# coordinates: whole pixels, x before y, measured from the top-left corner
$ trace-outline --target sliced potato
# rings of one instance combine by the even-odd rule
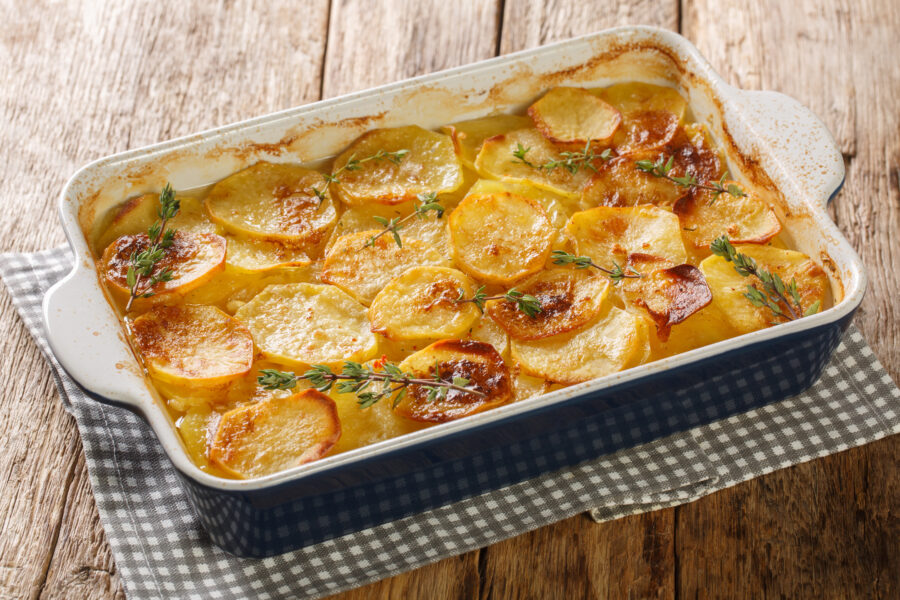
[[[528,112],[538,130],[550,141],[561,144],[576,144],[582,146],[589,142],[603,142],[611,137],[621,123],[621,115],[618,110],[597,96],[582,88],[558,87],[550,90],[539,100],[529,107]]]
[[[369,310],[369,316],[372,330],[394,340],[403,339],[452,338],[463,335],[479,317],[479,310],[471,303],[461,303],[456,301],[461,291],[467,299],[474,293],[473,284],[465,274],[455,269],[440,267],[419,266],[410,268],[389,282],[374,299]]]
[[[514,130],[530,127],[532,123],[528,117],[505,114],[501,114],[460,122],[442,127],[442,131],[451,137],[457,155],[463,164],[471,169],[475,168],[474,163],[485,139]]]
[[[701,271],[694,266],[683,264],[646,273],[640,278],[624,280],[622,287],[626,297],[632,305],[642,308],[656,325],[657,338],[664,341],[668,339],[671,329],[708,305],[712,299],[712,294]]]
[[[221,415],[211,410],[205,403],[192,407],[181,417],[176,422],[176,427],[192,460],[201,468],[209,466],[208,455],[208,446],[215,433]]]
[[[762,291],[762,285],[754,276],[744,277],[737,273],[731,263],[718,256],[709,256],[699,265],[713,293],[713,304],[739,335],[764,328],[773,322],[785,321],[774,316],[767,307],[754,307],[745,296],[748,285],[753,285]],[[795,278],[801,302],[801,309],[793,309],[801,315],[818,300],[823,309],[829,282],[825,272],[804,253],[760,245],[746,244],[735,246],[736,250],[753,258],[761,269],[778,274],[787,286]]]
[[[781,225],[775,212],[764,202],[752,194],[741,196],[734,196],[728,193],[723,193],[715,197],[712,192],[704,190],[699,193],[693,193],[685,196],[676,203],[674,211],[679,217],[682,227],[682,235],[690,251],[697,256],[704,257],[710,254],[710,245],[718,236],[727,235],[733,244],[750,243],[765,243],[780,232]],[[736,182],[727,182],[723,183],[727,186]]]
[[[511,340],[511,354],[524,373],[558,383],[573,384],[605,376],[639,364],[649,354],[649,344],[643,319],[624,310],[611,306],[591,324],[579,330],[537,340],[523,341]]]
[[[209,452],[210,459],[234,476],[248,479],[272,474],[319,459],[328,453],[341,438],[341,425],[334,401],[326,395],[313,389],[308,389],[286,398],[276,398],[232,410],[223,415]]]
[[[167,269],[172,275],[168,281],[160,281],[149,287],[142,285],[140,290],[152,293],[151,301],[155,302],[160,297],[177,293],[183,295],[209,281],[225,268],[226,240],[219,235],[208,233],[193,234],[177,231],[171,245],[165,251],[161,260],[156,263],[154,273],[160,273]],[[130,293],[127,276],[133,254],[146,250],[150,245],[150,239],[145,233],[136,235],[120,237],[107,247],[101,259],[105,278],[115,292],[127,298]],[[140,306],[145,299],[141,298],[135,301],[135,307]]]
[[[236,311],[235,317],[248,327],[259,350],[271,360],[298,368],[306,368],[313,364],[340,365],[346,360],[362,362],[373,357],[376,351],[376,339],[370,331],[364,307],[343,291],[333,286],[308,283],[270,285]]]
[[[297,165],[260,162],[224,179],[213,186],[206,197],[206,207],[212,219],[234,234],[265,240],[317,247],[325,242],[338,216],[334,203],[326,192],[328,182],[321,173]],[[316,194],[316,189],[323,195],[324,200]]]
[[[502,356],[506,355],[508,348],[508,334],[490,318],[485,315],[480,315],[473,325],[462,335],[455,339],[480,341],[489,344]],[[378,343],[378,354],[385,357],[390,361],[402,361],[411,354],[419,351],[428,346],[445,338],[439,337],[411,340],[392,340],[377,333]]]
[[[522,373],[520,369],[516,369],[513,379],[514,401],[517,402],[544,395],[550,391],[550,383],[540,377],[536,377]]]
[[[584,209],[600,206],[626,207],[644,204],[650,204],[671,210],[676,201],[686,193],[685,188],[680,187],[665,179],[656,177],[637,169],[633,155],[614,158],[597,166],[597,172],[592,175],[588,184],[582,192],[581,205]]]
[[[96,239],[94,246],[98,254],[119,237],[144,233],[158,218],[159,194],[152,193],[131,198],[111,210],[111,215],[105,219],[104,227],[100,235]],[[168,223],[168,227],[188,233],[222,233],[222,228],[210,220],[200,199],[190,196],[177,195],[180,205],[179,212]]]
[[[511,181],[503,181],[487,179],[479,179],[470,188],[468,194],[473,196],[486,194],[507,193],[525,197],[535,201],[543,208],[551,224],[558,229],[562,229],[572,214],[580,209],[580,205],[569,198],[541,188],[526,183]]]
[[[532,317],[519,310],[516,303],[504,299],[487,302],[486,311],[514,340],[535,340],[577,329],[592,321],[599,313],[609,290],[608,279],[590,271],[571,268],[555,268],[540,272],[516,287],[518,291],[532,295],[540,301],[541,311]]]
[[[408,357],[399,366],[402,371],[411,373],[420,378],[430,379],[437,377],[449,382],[461,377],[468,381],[467,386],[475,390],[480,394],[450,389],[445,398],[428,401],[426,388],[419,385],[410,385],[405,396],[395,409],[400,415],[416,421],[431,422],[446,422],[490,409],[509,402],[513,395],[510,373],[502,358],[493,346],[482,342],[449,339],[439,341]]]
[[[714,306],[710,305],[698,311],[682,322],[671,327],[668,338],[664,340],[657,335],[649,335],[652,354],[654,360],[678,354],[718,342],[733,337],[736,333],[721,314]]]
[[[391,279],[399,275],[409,267],[418,265],[431,266],[445,266],[449,263],[437,250],[427,244],[414,239],[408,239],[399,247],[390,235],[383,235],[370,245],[366,244],[379,230],[369,230],[343,236],[336,241],[327,254],[323,267],[321,277],[322,281],[336,285],[367,306]]]
[[[307,254],[305,247],[298,247],[275,241],[270,241],[247,238],[240,236],[226,235],[227,245],[226,264],[237,271],[251,273],[262,272],[277,268],[294,267],[303,267],[311,264],[311,260]]]
[[[339,180],[335,185],[342,200],[352,206],[370,203],[397,204],[414,200],[418,195],[431,193],[440,194],[455,191],[463,182],[462,168],[454,150],[453,143],[449,136],[429,131],[417,126],[408,126],[395,128],[373,130],[362,135],[346,150],[336,158],[332,173]],[[404,155],[395,161],[385,158],[365,160],[381,152],[390,153],[406,150]],[[352,161],[359,161],[354,169]]]
[[[392,402],[386,398],[365,409],[361,408],[357,394],[342,393],[332,390],[329,394],[335,401],[341,425],[341,437],[331,453],[336,454],[389,439],[425,428],[429,425],[404,418],[392,409]]]
[[[666,210],[652,206],[643,205],[635,207],[597,207],[574,214],[565,229],[575,244],[578,254],[590,256],[598,265],[610,268],[613,261],[623,264],[630,254],[644,254],[669,260],[673,265],[686,263],[686,254],[681,236],[681,227],[677,216]]]
[[[597,95],[619,110],[622,115],[622,124],[613,138],[613,142],[620,155],[637,150],[657,148],[671,141],[684,116],[687,104],[685,99],[675,90],[668,87],[638,82],[629,82],[613,85],[596,91]]]
[[[711,137],[705,125],[694,123],[689,123],[678,129],[672,140],[662,151],[655,154],[651,152],[645,153],[644,159],[653,156],[660,158],[664,153],[666,160],[672,156],[673,164],[669,175],[676,176],[682,176],[690,172],[700,183],[708,184],[713,181],[718,181],[725,172],[725,159],[716,149]]]
[[[507,284],[539,271],[547,261],[556,232],[539,203],[525,197],[504,192],[494,194],[472,195],[466,197],[449,217],[450,236],[455,261],[461,269],[482,281],[501,284]]]
[[[550,142],[536,129],[529,128],[514,131],[485,140],[475,163],[476,169],[482,177],[527,183],[577,200],[592,171],[587,166],[581,166],[573,173],[562,167],[547,169],[539,167],[550,162],[563,159],[559,149]],[[527,150],[525,158],[532,166],[522,163],[514,154],[520,148]]]
[[[421,216],[414,217],[404,223],[399,231],[400,236],[404,243],[413,240],[424,243],[440,252],[445,258],[450,259],[451,253],[447,223],[447,216],[459,201],[450,201],[445,197],[441,199],[441,204],[446,207],[445,213],[440,217],[433,211]],[[330,251],[336,241],[345,235],[371,230],[375,227],[382,227],[374,217],[390,219],[407,217],[413,212],[417,203],[409,202],[391,206],[372,204],[351,207],[343,212],[334,231],[334,236],[328,250]]]
[[[254,354],[253,341],[250,331],[238,321],[215,307],[199,305],[157,306],[135,319],[131,327],[135,344],[151,377],[171,384],[201,387],[217,386],[237,379],[248,373],[252,366]]]

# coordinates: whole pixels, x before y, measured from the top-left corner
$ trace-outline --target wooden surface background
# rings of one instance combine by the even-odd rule
[[[900,67],[900,4],[895,0],[659,0],[488,0],[247,2],[166,0],[57,2],[0,0],[0,163],[3,167],[0,251],[29,251],[61,244],[65,240],[56,218],[56,198],[68,176],[84,163],[104,155],[285,108],[618,25],[649,24],[679,31],[693,41],[725,79],[742,88],[779,90],[797,98],[824,119],[843,148],[848,178],[831,214],[867,264],[871,285],[856,322],[895,380],[900,381]],[[348,593],[340,598],[447,598],[900,597],[899,435],[882,441],[768,475],[684,506],[597,525],[581,516]],[[63,410],[46,365],[21,324],[4,289],[0,298],[0,598],[121,598],[124,591],[97,515],[74,422]]]

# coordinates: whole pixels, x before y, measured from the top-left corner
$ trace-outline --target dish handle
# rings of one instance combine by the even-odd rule
[[[769,91],[745,91],[735,89],[735,101],[747,117],[746,122],[755,136],[761,139],[764,149],[763,154],[768,154],[771,162],[765,166],[769,172],[778,172],[785,182],[795,187],[799,193],[814,199],[823,210],[840,189],[845,179],[845,167],[843,157],[835,140],[825,124],[809,109],[793,98],[781,93]]]
[[[76,265],[72,272],[45,292],[42,306],[44,323],[49,344],[55,357],[68,374],[82,387],[100,400],[137,409],[140,403],[138,396],[141,390],[148,394],[141,369],[125,338],[120,324],[98,286],[96,273],[84,265]]]

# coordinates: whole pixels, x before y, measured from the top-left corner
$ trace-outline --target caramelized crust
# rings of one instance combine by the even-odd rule
[[[274,398],[226,412],[222,417],[209,452],[209,459],[238,478],[260,477],[316,460],[327,454],[341,437],[341,427],[335,402],[323,393],[313,389],[309,389],[285,398]]]
[[[687,264],[675,266],[656,270],[646,274],[639,279],[629,279],[623,287],[626,295],[635,305],[644,309],[656,325],[657,335],[661,341],[667,341],[672,326],[680,323],[712,302],[712,294],[702,272],[695,267]]]
[[[516,303],[504,299],[489,302],[485,310],[513,339],[530,340],[548,337],[576,329],[588,323],[599,313],[608,292],[608,279],[590,271],[571,268],[558,268],[541,272],[515,288],[537,298],[542,311],[531,317],[519,310]]]
[[[249,330],[241,323],[215,307],[198,305],[175,305],[157,307],[135,319],[131,326],[135,344],[151,376],[174,384],[214,386],[240,377],[251,371],[254,355],[253,340]]]
[[[448,339],[437,342],[410,356],[399,365],[401,370],[412,373],[418,378],[431,379],[438,375],[442,381],[452,381],[456,378],[465,378],[473,388],[485,396],[450,389],[445,398],[429,401],[427,388],[419,385],[410,385],[406,396],[395,409],[398,413],[411,420],[438,423],[454,420],[489,409],[511,401],[513,394],[510,373],[502,358],[490,344],[471,340]]]
[[[219,235],[208,233],[191,234],[178,231],[175,235],[171,246],[166,249],[162,258],[155,267],[155,274],[169,269],[173,277],[168,281],[161,281],[146,290],[155,296],[177,292],[183,294],[203,284],[219,271],[223,270],[226,252],[226,240]],[[101,259],[106,280],[117,291],[123,294],[129,294],[127,275],[132,256],[147,249],[150,245],[149,237],[145,234],[120,237],[107,247]]]

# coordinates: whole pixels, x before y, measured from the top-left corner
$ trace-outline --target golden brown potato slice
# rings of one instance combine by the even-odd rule
[[[285,243],[247,238],[240,236],[226,235],[227,245],[226,264],[237,271],[247,273],[254,273],[263,272],[278,268],[297,267],[304,267],[311,264],[311,260],[307,254],[305,247],[298,247]]]
[[[508,284],[540,270],[547,261],[556,232],[538,202],[525,197],[504,192],[494,194],[472,195],[466,197],[449,217],[450,234],[455,262],[467,273],[482,281],[500,284]]]
[[[542,339],[527,341],[511,340],[511,355],[526,374],[565,384],[574,384],[605,376],[636,365],[643,361],[650,352],[646,326],[641,317],[611,306],[591,324],[581,329]]]
[[[473,170],[475,161],[485,139],[506,133],[513,130],[531,127],[532,123],[530,119],[523,116],[504,114],[492,116],[465,121],[442,127],[442,131],[451,137],[457,155],[463,164]]]
[[[111,216],[105,219],[102,233],[96,239],[94,246],[98,254],[119,237],[146,233],[148,229],[158,218],[159,194],[152,193],[131,198],[112,210]],[[180,205],[179,213],[169,220],[166,227],[188,233],[222,233],[222,228],[210,220],[200,198],[189,196],[177,195]]]
[[[449,136],[429,131],[417,126],[407,126],[395,128],[373,130],[362,135],[346,150],[335,159],[332,174],[339,181],[335,185],[342,200],[352,206],[375,202],[390,205],[411,201],[421,194],[441,194],[455,191],[463,182],[462,169]],[[393,160],[388,157],[373,158],[380,153],[404,152]]]
[[[677,216],[671,212],[653,206],[643,205],[634,207],[597,207],[574,214],[566,227],[566,232],[572,239],[579,255],[588,255],[595,263],[610,269],[613,261],[623,265],[630,254],[642,254],[666,259],[674,265],[686,263],[686,254],[681,236],[681,227]]]
[[[201,286],[209,281],[225,268],[226,240],[219,235],[207,233],[194,234],[177,231],[170,247],[165,249],[162,259],[156,263],[154,273],[161,273],[167,269],[171,274],[171,279],[159,282],[149,287],[141,284],[140,289],[153,295],[150,301],[154,302],[162,296],[169,297],[173,294],[183,295]],[[104,252],[101,260],[105,278],[114,292],[126,299],[130,293],[127,276],[133,254],[146,250],[150,245],[150,238],[145,234],[120,237],[109,245]],[[141,298],[135,301],[135,309],[143,305],[145,299]]]
[[[535,340],[577,329],[592,321],[599,313],[609,290],[608,278],[587,270],[568,268],[555,268],[540,272],[516,287],[518,291],[532,295],[540,301],[541,311],[532,317],[518,309],[516,303],[504,299],[487,302],[486,311],[514,340]]]
[[[479,310],[471,303],[461,303],[456,301],[461,291],[466,298],[471,298],[474,290],[471,280],[463,273],[455,269],[444,267],[419,266],[410,268],[389,282],[374,299],[369,310],[372,331],[379,333],[393,340],[408,339],[447,338],[462,336],[479,317]]]
[[[306,368],[313,364],[340,365],[346,360],[362,362],[373,357],[377,349],[375,336],[370,330],[365,308],[349,295],[334,286],[308,283],[270,285],[236,311],[235,317],[248,327],[259,350],[271,360],[298,368]]]
[[[412,266],[447,266],[448,262],[436,249],[415,239],[407,239],[400,248],[389,234],[381,236],[371,245],[366,244],[379,230],[369,230],[343,236],[336,241],[327,254],[323,267],[321,277],[322,281],[336,285],[367,306],[390,280]]]
[[[514,131],[485,140],[475,163],[476,169],[481,176],[488,178],[527,183],[575,199],[579,199],[581,191],[593,171],[581,163],[574,173],[561,166],[550,169],[541,167],[553,161],[564,160],[560,150],[549,141],[536,129],[529,128]],[[532,166],[525,164],[515,155],[520,149],[526,151],[524,157]]]
[[[285,398],[276,398],[232,410],[223,415],[209,452],[210,459],[234,476],[248,479],[272,474],[319,459],[327,454],[341,438],[341,426],[334,400],[312,388]]]
[[[780,232],[781,225],[776,214],[767,204],[757,197],[744,191],[744,196],[734,196],[728,193],[722,193],[716,197],[713,192],[704,190],[683,196],[675,205],[674,211],[679,217],[682,227],[682,235],[689,249],[695,256],[706,257],[711,253],[710,245],[718,236],[727,235],[733,244],[750,243],[765,243]],[[725,181],[723,185],[727,186],[736,182]]]
[[[439,341],[410,356],[399,365],[402,371],[411,373],[418,378],[431,379],[438,377],[442,380],[450,382],[457,378],[468,379],[467,387],[473,387],[479,394],[450,389],[445,398],[431,401],[427,400],[427,389],[419,385],[410,385],[404,398],[395,409],[400,415],[416,421],[431,422],[446,422],[487,410],[509,402],[513,395],[510,373],[502,358],[492,346],[482,342],[449,339]]]
[[[735,271],[733,264],[718,256],[709,256],[699,265],[712,291],[713,299],[712,303],[739,335],[764,328],[775,322],[784,322],[782,318],[776,317],[767,307],[756,307],[744,296],[748,285],[753,285],[762,292],[763,288],[755,276],[743,277]],[[778,274],[787,286],[795,278],[801,302],[800,315],[818,300],[824,309],[828,280],[823,270],[804,253],[762,245],[747,244],[735,246],[736,250],[753,258],[760,269]]]
[[[414,421],[404,418],[394,410],[389,399],[382,400],[364,409],[360,407],[358,395],[350,393],[341,393],[333,390],[328,393],[335,400],[342,431],[340,439],[333,449],[332,454],[337,454],[426,428],[428,424]]]
[[[603,164],[597,166],[597,172],[593,174],[588,185],[583,189],[581,204],[584,209],[600,206],[626,207],[644,204],[650,204],[670,210],[677,200],[686,193],[685,188],[680,187],[667,180],[655,177],[636,168],[634,157],[629,155],[614,158]]]
[[[451,253],[446,217],[459,201],[452,201],[443,196],[440,203],[447,208],[440,218],[433,210],[422,216],[413,217],[402,224],[399,234],[403,242],[414,240],[425,244],[437,250],[449,261]],[[374,217],[381,217],[389,220],[395,218],[402,219],[413,213],[417,202],[409,202],[390,206],[378,204],[370,204],[351,207],[343,212],[334,231],[333,239],[328,249],[329,252],[336,241],[343,236],[364,231],[370,231],[374,228],[382,227]]]
[[[583,146],[588,142],[604,142],[613,135],[621,121],[621,115],[618,110],[597,96],[582,88],[558,87],[550,90],[539,100],[529,107],[528,112],[538,130],[550,141],[560,144],[572,144]]]
[[[682,322],[672,326],[668,338],[663,340],[657,335],[649,335],[652,351],[651,357],[655,360],[679,354],[733,337],[736,333],[716,308],[711,305],[698,311]]]
[[[470,340],[482,342],[489,344],[502,356],[506,355],[508,348],[508,334],[487,315],[480,315],[469,329],[455,339]],[[432,344],[447,338],[439,337],[427,338],[412,340],[392,340],[376,333],[378,340],[378,356],[384,356],[390,361],[402,361],[411,354],[415,353]]]
[[[624,280],[622,286],[625,296],[632,305],[642,308],[656,325],[657,338],[664,341],[668,339],[672,326],[679,324],[695,313],[707,306],[712,301],[712,294],[701,271],[694,266],[683,264],[645,273],[643,277]]]
[[[254,354],[253,341],[250,331],[238,321],[215,307],[198,305],[157,306],[135,319],[131,327],[135,344],[151,377],[171,384],[196,387],[213,387],[232,381],[243,376],[251,370]]]
[[[324,244],[337,218],[336,207],[327,192],[327,181],[321,173],[297,165],[260,162],[224,179],[213,186],[206,198],[206,207],[212,219],[234,234],[266,240],[307,246],[313,248]]]
[[[581,210],[579,204],[572,199],[526,183],[511,181],[504,181],[485,179],[479,179],[470,188],[468,194],[473,196],[485,194],[508,193],[531,199],[540,204],[553,226],[558,229],[562,229],[574,212]]]
[[[642,153],[635,153],[635,156],[642,154],[641,158],[651,158],[655,160],[663,156],[674,159],[670,175],[678,177],[690,173],[701,183],[707,184],[713,181],[718,181],[725,172],[725,159],[716,148],[705,125],[694,123],[689,123],[678,129],[671,142],[660,150]]]
[[[516,369],[513,379],[514,401],[517,402],[544,395],[550,391],[550,383],[541,378],[532,376],[522,373],[520,369]]]
[[[176,427],[193,462],[206,471],[209,467],[208,446],[215,433],[221,415],[213,411],[207,404],[199,404],[189,408],[186,413],[176,421]]]
[[[613,143],[620,155],[640,149],[650,149],[662,146],[672,140],[683,118],[687,104],[685,99],[673,88],[638,82],[629,82],[613,85],[596,91],[597,95],[619,110],[622,115],[622,124],[613,138]]]

